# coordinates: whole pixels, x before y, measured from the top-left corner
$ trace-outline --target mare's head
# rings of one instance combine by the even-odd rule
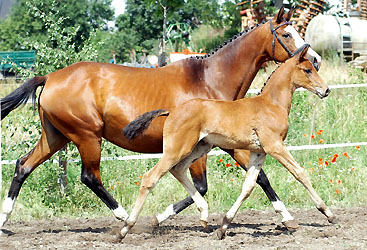
[[[283,62],[289,58],[292,57],[300,52],[305,42],[291,24],[290,20],[292,16],[295,9],[291,9],[289,12],[285,13],[283,6],[276,16],[268,22],[266,24],[266,28],[268,33],[266,36],[266,50],[268,55],[272,60],[277,61]],[[321,63],[321,58],[315,51],[310,48],[307,53],[306,58],[312,62],[317,71],[319,70]]]
[[[327,97],[329,95],[330,91],[327,84],[323,80],[318,73],[312,64],[307,58],[307,53],[309,49],[309,45],[305,45],[299,54],[296,55],[285,63],[290,66],[295,66],[292,73],[292,82],[295,86],[295,88],[303,87],[313,93],[317,94],[321,98]]]

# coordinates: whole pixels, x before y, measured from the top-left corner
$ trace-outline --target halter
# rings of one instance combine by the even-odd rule
[[[269,20],[270,24],[270,28],[273,35],[272,43],[272,47],[273,59],[276,63],[278,62],[275,57],[275,37],[278,41],[287,52],[292,57],[300,52],[305,48],[303,47],[310,46],[307,44],[305,44],[296,50],[294,53],[290,51],[286,45],[281,40],[276,32],[276,30],[285,25],[289,25],[292,23],[289,21],[285,22],[273,28],[272,20]]]

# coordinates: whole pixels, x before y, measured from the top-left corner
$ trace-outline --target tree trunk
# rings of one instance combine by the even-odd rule
[[[167,7],[163,5],[160,3],[162,8],[163,8],[164,17],[163,22],[163,31],[161,43],[160,41],[159,44],[158,66],[161,67],[166,65],[166,47],[165,45],[166,41],[165,37],[166,33],[167,12]]]

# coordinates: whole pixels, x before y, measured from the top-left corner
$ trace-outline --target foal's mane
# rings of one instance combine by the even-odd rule
[[[260,95],[268,82],[272,76],[279,68],[282,64],[285,64],[283,63],[279,63],[276,69],[272,71],[272,72],[264,83],[263,86],[260,91],[257,95]]]
[[[203,59],[208,58],[213,55],[220,50],[230,44],[238,38],[243,37],[244,37],[253,30],[267,22],[267,20],[265,20],[261,23],[259,23],[249,28],[245,28],[245,30],[241,32],[238,33],[226,41],[221,44],[212,51],[203,56],[200,56],[192,57],[190,58],[195,58],[200,60]]]

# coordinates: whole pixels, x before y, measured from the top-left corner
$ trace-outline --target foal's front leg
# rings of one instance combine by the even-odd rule
[[[216,230],[215,234],[218,239],[222,239],[225,237],[225,233],[228,227],[234,218],[244,200],[250,195],[256,183],[256,180],[258,176],[265,159],[266,154],[262,153],[255,153],[251,152],[250,157],[249,167],[247,171],[245,180],[243,184],[242,191],[240,195],[234,204],[224,217],[220,228]]]
[[[336,218],[330,210],[329,210],[324,202],[313,188],[311,183],[303,168],[296,162],[286,147],[283,142],[276,142],[270,147],[264,147],[265,151],[270,155],[276,159],[295,177],[297,181],[304,185],[314,203],[315,203],[316,207],[319,211],[325,215],[330,223],[336,223]]]

